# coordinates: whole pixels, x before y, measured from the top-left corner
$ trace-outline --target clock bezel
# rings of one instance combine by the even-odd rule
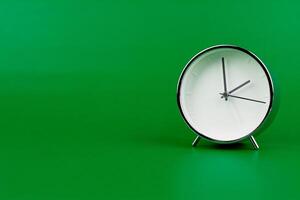
[[[179,108],[181,115],[188,126],[188,127],[192,129],[192,131],[202,138],[204,138],[208,140],[216,143],[225,144],[235,143],[243,140],[255,134],[258,129],[261,128],[264,123],[270,114],[271,111],[273,106],[274,96],[274,88],[272,79],[270,74],[266,66],[255,54],[248,50],[238,46],[234,45],[223,44],[221,45],[217,45],[209,47],[199,52],[188,61],[181,73],[179,79],[177,86],[177,104]],[[258,126],[251,132],[247,135],[238,139],[234,140],[226,141],[217,140],[213,138],[211,138],[199,132],[194,128],[193,127],[186,118],[181,107],[180,98],[180,91],[182,83],[182,80],[187,70],[193,62],[195,60],[203,54],[216,49],[220,49],[221,48],[229,48],[238,50],[243,52],[247,54],[256,60],[259,64],[263,70],[266,75],[268,82],[270,90],[270,103],[267,112],[264,117],[264,118]]]

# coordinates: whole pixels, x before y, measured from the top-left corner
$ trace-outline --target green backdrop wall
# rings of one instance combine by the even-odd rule
[[[57,200],[64,199],[223,199],[299,199],[300,136],[299,119],[299,87],[300,3],[296,1],[258,1],[158,1],[56,0],[2,0],[0,4],[0,192],[0,199]],[[275,83],[275,92],[280,98],[280,106],[276,117],[270,127],[256,138],[262,148],[258,151],[253,151],[248,141],[235,145],[216,145],[203,140],[196,149],[190,146],[194,135],[182,120],[176,104],[176,89],[178,77],[187,61],[200,50],[216,44],[234,44],[250,50],[259,56],[269,68]]]

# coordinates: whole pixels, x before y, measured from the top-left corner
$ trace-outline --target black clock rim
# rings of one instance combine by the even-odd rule
[[[212,46],[203,50],[199,52],[193,57],[191,58],[184,68],[180,75],[177,87],[177,104],[179,108],[181,115],[183,118],[186,124],[199,136],[215,143],[225,144],[234,143],[241,141],[248,138],[256,133],[256,132],[264,123],[270,114],[271,111],[273,106],[274,96],[274,88],[270,73],[269,72],[266,66],[255,54],[250,51],[238,46],[226,44],[227,45],[218,45]],[[256,60],[264,71],[267,77],[268,83],[269,83],[270,95],[271,95],[270,102],[267,113],[265,114],[264,118],[258,126],[251,132],[247,135],[238,139],[234,140],[227,141],[217,140],[213,138],[211,138],[197,131],[188,121],[185,116],[181,107],[180,100],[180,91],[182,83],[182,80],[187,70],[190,66],[190,64],[200,56],[212,50],[219,49],[221,48],[230,48],[234,49],[239,50],[247,54]]]

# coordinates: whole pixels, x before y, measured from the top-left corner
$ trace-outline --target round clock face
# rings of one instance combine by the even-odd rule
[[[273,95],[273,87],[271,78],[265,66],[255,55],[248,51],[239,47],[227,45],[222,45],[209,48],[199,53],[193,58],[189,62],[184,69],[179,80],[177,97],[180,110],[185,120],[194,131],[201,136],[217,142],[234,142],[250,136],[262,123],[271,110]]]

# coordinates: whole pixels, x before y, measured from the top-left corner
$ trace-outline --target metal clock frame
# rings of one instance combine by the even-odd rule
[[[247,138],[249,138],[252,145],[253,145],[254,149],[259,149],[259,147],[256,141],[253,136],[256,131],[262,126],[268,117],[271,111],[273,106],[274,96],[274,88],[271,76],[267,68],[263,62],[253,53],[248,50],[245,49],[235,45],[221,44],[223,45],[218,45],[212,46],[201,51],[191,58],[182,71],[177,85],[177,103],[181,114],[185,122],[188,126],[188,127],[192,129],[197,135],[192,144],[192,146],[196,146],[200,139],[202,138],[206,139],[215,143],[223,144],[227,144],[234,143],[241,141]],[[183,78],[187,70],[193,62],[195,60],[200,56],[212,50],[219,49],[221,48],[229,48],[238,50],[243,52],[247,54],[256,60],[262,68],[266,74],[270,89],[270,102],[267,113],[266,114],[261,122],[256,128],[256,129],[245,136],[236,140],[228,141],[221,141],[210,138],[197,131],[188,121],[185,116],[181,107],[180,100],[180,92],[182,81]]]

